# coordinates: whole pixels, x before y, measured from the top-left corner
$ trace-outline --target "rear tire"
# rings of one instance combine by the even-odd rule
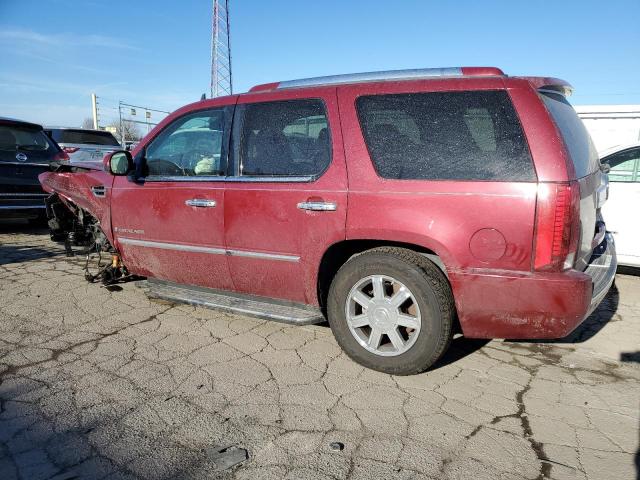
[[[389,374],[408,375],[419,373],[433,365],[442,355],[450,344],[455,317],[455,307],[449,283],[440,269],[427,258],[411,250],[393,247],[380,247],[354,256],[341,267],[332,281],[327,303],[328,319],[333,333],[341,348],[355,361],[366,367]]]

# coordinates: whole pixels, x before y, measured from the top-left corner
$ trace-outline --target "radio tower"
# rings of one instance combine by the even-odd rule
[[[230,45],[229,13],[228,0],[213,0],[212,38],[211,45],[211,98],[232,94],[231,50]]]

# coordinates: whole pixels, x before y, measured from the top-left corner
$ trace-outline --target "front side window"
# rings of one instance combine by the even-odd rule
[[[176,120],[171,124],[147,146],[145,154],[148,176],[221,176],[226,174],[226,165],[224,151],[224,136],[228,116],[225,108],[201,111],[187,115]]]
[[[507,93],[503,91],[475,91],[471,92],[440,92],[362,96],[357,99],[356,106],[365,141],[377,172],[382,178],[397,179],[521,181],[528,182],[536,180],[532,159],[519,121]]]
[[[331,144],[325,107],[322,101],[315,99],[303,99],[260,103],[244,105],[241,124],[237,137],[240,176],[314,176],[323,173],[330,163],[331,155]]]
[[[602,162],[610,165],[611,169],[609,173],[609,180],[612,182],[640,182],[640,147],[622,151],[611,155],[603,159]]]

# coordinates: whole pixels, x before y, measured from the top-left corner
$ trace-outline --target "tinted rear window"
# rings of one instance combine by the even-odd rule
[[[358,98],[357,109],[367,147],[378,174],[385,178],[398,179],[526,181],[535,181],[536,177],[531,158],[519,121],[507,93],[503,91],[476,91],[472,92],[443,92],[365,96]]]
[[[576,178],[581,178],[599,169],[599,163],[597,151],[587,130],[573,108],[563,95],[549,92],[545,92],[540,95],[559,130],[562,136],[573,163],[576,173]]]
[[[244,106],[244,117],[239,135],[240,173],[244,176],[310,176],[323,174],[331,160],[331,143],[325,107],[321,100],[313,99],[290,100],[249,104]]]
[[[0,125],[0,150],[46,151],[52,148],[49,140],[43,131],[32,128],[15,125]]]
[[[119,144],[113,135],[109,132],[102,132],[79,130],[66,130],[54,129],[52,131],[52,135],[55,140],[60,143],[73,144],[88,144],[99,145],[118,146]]]

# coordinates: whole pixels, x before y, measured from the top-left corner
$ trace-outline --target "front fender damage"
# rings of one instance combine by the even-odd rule
[[[109,241],[98,219],[94,217],[91,213],[75,204],[70,200],[56,193],[52,193],[45,201],[48,223],[51,239],[57,242],[64,242],[66,256],[85,255],[84,273],[85,279],[90,282],[100,281],[106,285],[131,278],[117,250]],[[79,252],[75,252],[73,247],[83,247]]]

